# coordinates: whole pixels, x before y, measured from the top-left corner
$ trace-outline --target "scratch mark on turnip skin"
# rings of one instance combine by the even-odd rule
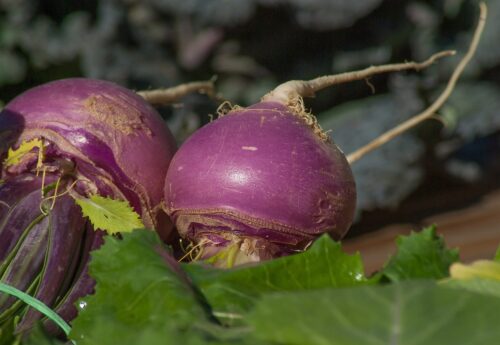
[[[258,149],[257,147],[253,146],[242,146],[241,148],[242,150],[253,151],[257,151]]]
[[[225,191],[229,191],[234,193],[243,194],[244,194],[244,192],[239,190],[235,188],[225,187],[220,188]]]
[[[221,135],[221,139],[217,152],[213,157],[213,159],[210,165],[205,173],[205,176],[209,176],[210,172],[214,166],[220,155],[224,153],[223,152],[227,135],[227,130],[223,130]]]

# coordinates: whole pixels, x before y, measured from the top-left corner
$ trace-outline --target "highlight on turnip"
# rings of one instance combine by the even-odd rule
[[[163,196],[157,182],[163,180],[176,146],[173,138],[161,117],[143,98],[131,91],[110,82],[88,79],[76,78],[52,82],[30,89],[7,104],[0,114],[0,282],[27,292],[52,308],[68,321],[76,315],[75,300],[93,291],[94,282],[87,274],[89,251],[102,243],[102,233],[83,216],[80,206],[93,205],[98,211],[100,206],[95,200],[124,200],[137,215],[135,224],[157,229],[166,236],[172,227],[160,206]],[[24,315],[18,326],[19,331],[29,329],[40,314],[30,309],[26,312],[23,304],[11,296],[0,294],[0,323],[16,315]],[[109,214],[102,209],[99,216],[105,221],[109,220]]]

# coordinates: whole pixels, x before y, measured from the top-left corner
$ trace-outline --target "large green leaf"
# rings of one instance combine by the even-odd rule
[[[343,252],[340,245],[325,235],[317,240],[307,252],[260,263],[258,265],[225,270],[205,267],[200,265],[187,264],[183,266],[208,300],[216,316],[225,323],[231,324],[240,319],[242,313],[251,308],[261,294],[277,291],[290,291],[314,289],[330,287],[345,287],[369,283],[365,276],[362,262],[359,254],[349,255]]]
[[[438,286],[431,282],[414,281],[381,286],[370,286],[341,289],[331,289],[270,294],[263,297],[250,314],[247,321],[254,329],[255,336],[266,341],[270,341],[274,344],[299,345],[305,344],[312,345],[388,345],[496,344],[500,343],[500,329],[498,325],[498,310],[500,310],[500,298],[494,298],[470,292],[456,290]]]
[[[84,305],[74,322],[70,337],[80,345],[134,344],[184,344],[197,343],[203,337],[211,339],[202,328],[210,328],[209,317],[195,291],[193,290],[177,264],[169,255],[154,232],[145,230],[139,230],[123,235],[123,241],[109,236],[101,249],[93,253],[90,271],[97,283],[95,294],[80,300],[79,305]]]
[[[494,296],[472,292],[459,286],[450,287],[428,281],[399,282],[382,286],[359,286],[374,282],[365,278],[359,256],[350,256],[343,253],[339,245],[326,237],[321,238],[305,253],[262,263],[258,265],[227,270],[211,269],[192,264],[180,266],[174,261],[153,232],[141,230],[124,235],[122,241],[109,236],[104,246],[92,255],[91,274],[97,281],[96,293],[81,300],[79,305],[85,305],[74,322],[71,337],[78,345],[103,344],[225,344],[229,345],[358,344],[428,345],[439,344],[497,344],[500,340],[500,330],[496,325],[500,299]],[[244,326],[231,326],[231,317],[237,317]],[[226,323],[226,327],[221,327],[210,312]],[[181,268],[189,272],[191,282]],[[198,291],[205,293],[205,300]]]
[[[458,250],[455,249],[451,250],[446,248],[443,238],[437,235],[434,225],[417,233],[413,233],[408,236],[402,236],[397,239],[397,243],[398,249],[396,254],[392,257],[381,271],[381,275],[391,281],[399,281],[411,279],[440,279],[448,276],[449,268],[452,263],[458,261],[459,257]]]

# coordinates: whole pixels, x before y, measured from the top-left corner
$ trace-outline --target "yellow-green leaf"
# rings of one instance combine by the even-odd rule
[[[457,263],[453,264],[450,268],[450,276],[455,279],[467,280],[476,278],[483,279],[495,280],[500,281],[500,262],[493,261],[487,260],[479,260],[467,265],[465,264]]]
[[[23,141],[20,146],[16,149],[9,148],[8,152],[7,157],[4,162],[5,166],[11,166],[19,163],[24,155],[28,153],[35,148],[42,148],[43,144],[42,139],[36,138],[29,141]]]
[[[100,229],[112,234],[119,232],[130,232],[135,229],[145,228],[139,215],[135,212],[127,201],[110,199],[97,195],[93,195],[88,198],[75,198],[76,203],[81,207],[83,215],[89,218],[95,229]]]

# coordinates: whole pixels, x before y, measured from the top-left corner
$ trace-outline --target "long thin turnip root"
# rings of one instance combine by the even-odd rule
[[[164,234],[170,231],[171,225],[161,207],[163,194],[157,183],[164,180],[170,160],[176,149],[174,140],[161,117],[143,98],[131,91],[110,82],[79,78],[51,82],[26,91],[7,104],[0,114],[0,281],[27,292],[57,311],[68,321],[76,315],[74,301],[92,291],[94,283],[87,274],[88,252],[102,243],[102,232],[95,232],[74,201],[96,195],[127,201],[142,218],[143,224]],[[16,315],[22,315],[17,331],[28,330],[41,315],[33,310],[27,311],[19,301],[0,294],[0,324]]]
[[[339,83],[366,78],[374,74],[427,67],[440,58],[454,54],[452,50],[434,55],[422,63],[406,63],[371,67],[360,71],[322,77],[308,81],[292,81],[282,84],[262,98],[261,102],[246,108],[235,107],[226,114],[197,131],[184,143],[174,157],[168,171],[165,186],[165,209],[174,221],[181,236],[194,243],[193,252],[197,251],[197,258],[207,259],[217,266],[225,267],[277,257],[304,250],[316,237],[327,232],[337,239],[342,238],[352,223],[356,200],[356,188],[348,160],[318,124],[315,116],[305,111],[302,97],[309,97],[319,90]],[[458,77],[474,52],[484,23],[485,8],[482,4],[482,17],[470,49],[451,77],[450,84],[429,111],[433,113],[448,97]]]
[[[196,92],[217,99],[218,97],[215,91],[214,80],[210,80],[208,81],[200,81],[190,82],[167,88],[137,91],[137,93],[149,103],[153,105],[168,105],[179,101],[180,99],[188,94]]]

